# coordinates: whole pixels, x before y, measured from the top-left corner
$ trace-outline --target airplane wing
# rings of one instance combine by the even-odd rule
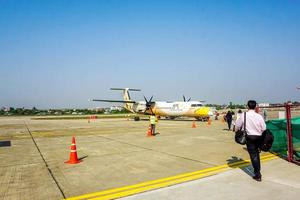
[[[92,101],[108,102],[121,103],[137,103],[135,101],[131,101],[117,100],[108,100],[96,99],[92,99]]]

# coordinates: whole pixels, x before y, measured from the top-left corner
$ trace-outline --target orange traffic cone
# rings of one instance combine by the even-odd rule
[[[70,150],[70,156],[69,161],[64,162],[67,163],[72,164],[76,164],[82,161],[80,160],[78,160],[76,146],[75,138],[73,135],[72,140],[72,142]]]
[[[152,134],[152,130],[151,125],[149,125],[147,133],[147,137],[149,137],[154,136]]]
[[[196,125],[195,121],[193,121],[192,126],[192,128],[196,128]]]
[[[208,122],[207,125],[210,126],[211,124],[211,120],[212,119],[208,118]]]

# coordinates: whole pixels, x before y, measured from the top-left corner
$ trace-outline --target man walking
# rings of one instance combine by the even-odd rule
[[[243,114],[242,110],[240,109],[239,109],[236,115],[235,119],[233,123],[233,132],[235,132],[235,128],[236,122]]]
[[[228,111],[225,117],[226,119],[226,121],[228,125],[228,130],[230,131],[231,130],[232,118],[233,118],[232,113],[231,111]]]
[[[261,170],[260,162],[259,149],[261,142],[262,138],[262,134],[266,129],[266,125],[264,120],[262,116],[259,114],[255,112],[256,105],[256,101],[252,100],[249,100],[247,104],[249,109],[246,113],[246,130],[247,134],[246,138],[247,142],[246,143],[248,152],[250,156],[251,162],[254,170],[254,174],[253,178],[257,181],[261,181],[261,177],[260,168]],[[235,131],[239,130],[243,127],[244,121],[244,115],[242,115],[236,122]]]

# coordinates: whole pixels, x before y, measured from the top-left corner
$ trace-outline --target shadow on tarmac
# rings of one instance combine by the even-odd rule
[[[251,162],[246,161],[241,158],[239,158],[235,156],[230,156],[232,157],[226,160],[229,167],[234,168],[239,168],[249,176],[251,177],[254,176],[253,169],[251,165]],[[239,164],[240,163],[244,163],[246,164],[242,166],[241,168]]]
[[[88,157],[88,155],[84,155],[86,156],[83,156],[79,158],[78,159],[78,160],[82,160]]]
[[[11,141],[0,141],[0,147],[10,147],[11,145]]]

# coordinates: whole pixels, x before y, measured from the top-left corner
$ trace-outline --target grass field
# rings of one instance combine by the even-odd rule
[[[71,120],[90,119],[91,116],[95,116],[97,120],[98,119],[102,119],[117,118],[133,118],[140,115],[132,114],[105,114],[101,115],[69,115],[57,116],[53,116],[35,117],[30,118],[33,120]]]

